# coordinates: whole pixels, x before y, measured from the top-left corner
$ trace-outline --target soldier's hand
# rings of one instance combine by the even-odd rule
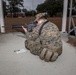
[[[22,28],[26,33],[27,31],[26,27],[25,29],[23,25]]]

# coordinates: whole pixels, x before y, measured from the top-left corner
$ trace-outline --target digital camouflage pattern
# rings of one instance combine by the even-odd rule
[[[35,16],[36,19],[34,20],[37,20],[45,16],[47,16],[47,13],[40,13]]]
[[[27,32],[26,35],[27,41],[26,39],[25,44],[26,48],[30,50],[30,52],[34,54],[39,56],[41,60],[42,59],[43,60],[44,59],[46,61],[55,61],[62,52],[62,43],[59,30],[55,24],[51,22],[47,22],[44,26],[41,32],[41,34],[39,37],[39,30],[42,24],[37,26],[37,27],[34,28],[33,32],[29,32],[31,33]]]

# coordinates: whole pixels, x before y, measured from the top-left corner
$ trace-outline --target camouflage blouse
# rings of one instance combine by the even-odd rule
[[[27,31],[26,36],[28,40],[37,41],[41,41],[43,47],[47,47],[48,49],[55,50],[61,47],[62,45],[62,43],[59,30],[57,26],[53,23],[52,22],[48,22],[43,26],[40,36],[39,34],[39,30],[42,24],[37,26],[37,27],[34,28],[33,32],[28,32]]]

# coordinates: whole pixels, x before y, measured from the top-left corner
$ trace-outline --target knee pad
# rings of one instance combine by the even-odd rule
[[[51,61],[53,62],[54,60],[55,62],[58,57],[60,55],[56,52],[54,52],[50,60]]]
[[[41,60],[43,60],[46,54],[47,50],[48,49],[44,48],[39,56]]]

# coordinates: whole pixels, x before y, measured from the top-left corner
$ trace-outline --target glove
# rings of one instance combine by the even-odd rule
[[[52,61],[57,61],[55,60],[59,57],[58,56],[62,54],[62,47],[60,48],[55,51],[49,50],[45,48],[43,49],[40,55],[39,54],[40,59],[44,60],[48,62],[49,61],[54,62]]]

